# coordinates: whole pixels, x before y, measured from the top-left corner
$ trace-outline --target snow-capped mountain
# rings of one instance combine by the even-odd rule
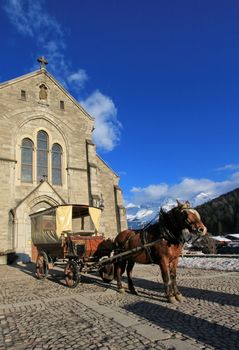
[[[172,198],[165,198],[160,201],[158,201],[136,205],[132,203],[128,203],[126,206],[127,215],[128,227],[132,229],[139,229],[144,227],[148,223],[152,220],[157,220],[160,209],[161,207],[166,211],[170,210],[176,205],[176,201]],[[212,199],[209,194],[202,192],[189,200],[193,207],[194,207]]]

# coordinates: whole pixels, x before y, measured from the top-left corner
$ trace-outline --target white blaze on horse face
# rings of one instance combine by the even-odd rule
[[[201,222],[201,218],[198,212],[194,209],[188,209],[188,212],[190,212],[194,214],[195,214],[199,221],[200,220]]]
[[[192,220],[192,223],[197,226],[197,231],[199,231],[201,236],[203,236],[207,233],[207,229],[201,220],[200,214],[194,209],[190,208],[191,209],[185,209],[185,211],[187,211],[189,213],[193,214],[193,215],[195,219],[196,220]]]

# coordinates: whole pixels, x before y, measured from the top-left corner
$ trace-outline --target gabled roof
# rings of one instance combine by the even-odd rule
[[[119,177],[119,176],[106,162],[97,154],[96,153],[97,158],[112,172],[118,179]]]
[[[59,82],[45,69],[40,69],[21,76],[7,81],[2,83],[0,83],[0,89],[2,89],[6,87],[20,82],[37,76],[44,75],[48,78],[65,94],[80,110],[83,114],[91,120],[93,121],[96,118],[94,118],[88,114],[88,113],[77,101],[63,86],[60,82]]]
[[[29,193],[28,193],[26,197],[21,200],[13,210],[15,210],[25,201],[30,197],[38,190],[46,184],[48,187],[49,185],[50,190],[56,194],[56,195],[60,200],[63,204],[66,203],[65,201],[54,188],[47,180],[45,180],[41,182]]]

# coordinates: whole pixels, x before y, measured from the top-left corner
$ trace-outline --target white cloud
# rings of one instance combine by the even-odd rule
[[[131,201],[136,205],[155,202],[159,201],[163,201],[169,198],[174,200],[179,199],[193,201],[193,206],[216,197],[222,194],[230,191],[238,187],[239,187],[239,172],[236,172],[229,177],[223,181],[215,181],[207,179],[201,179],[187,178],[183,179],[180,183],[170,186],[164,183],[156,185],[150,185],[146,187],[142,188],[138,187],[134,187],[131,189],[132,195]]]
[[[95,118],[95,128],[93,136],[95,142],[98,147],[103,150],[107,151],[111,151],[118,144],[120,137],[120,133],[121,125],[116,117],[117,110],[112,100],[108,96],[104,95],[99,91],[97,90],[90,95],[86,100],[79,102],[88,112],[91,115]]]
[[[32,37],[43,44],[48,41],[48,36],[58,38],[59,46],[63,35],[63,31],[61,27],[55,19],[45,11],[44,7],[45,1],[41,0],[7,0],[4,5],[4,9],[7,14],[10,21],[16,28],[21,34]]]
[[[178,184],[171,186],[168,190],[168,194],[170,197],[172,196],[176,198],[186,198],[194,196],[201,192],[207,192],[215,191],[215,189],[216,183],[210,180],[206,179],[199,179],[185,178]]]
[[[159,200],[166,196],[166,195],[168,191],[168,185],[164,183],[156,185],[154,184],[150,185],[144,188],[138,187],[133,187],[131,190],[131,191],[134,195],[133,194],[134,201],[135,201],[140,204],[148,201],[150,202]]]
[[[64,85],[66,89],[70,89],[74,91],[78,98],[81,91],[88,79],[88,75],[84,69],[72,69],[72,63],[65,56],[64,50],[66,49],[66,38],[65,31],[53,16],[47,12],[47,2],[43,0],[6,0],[3,7],[10,21],[19,33],[32,39],[38,48],[39,52],[39,56],[44,55],[47,59],[49,63],[49,71],[53,73],[56,78]],[[119,141],[121,125],[116,117],[117,111],[115,106],[111,98],[102,94],[98,89],[82,102],[83,107],[95,118],[95,130],[93,136],[96,144],[101,150],[112,151]],[[36,62],[33,68],[37,69]]]
[[[10,21],[16,28],[20,33],[29,36],[33,37],[34,18],[35,16],[31,16],[29,15],[36,11],[36,7],[38,7],[38,11],[40,6],[40,2],[25,1],[25,2],[17,0],[7,0],[9,1],[5,1],[5,3],[3,7],[8,16],[8,17]]]
[[[216,171],[225,171],[229,170],[230,171],[234,171],[239,169],[239,164],[228,164],[222,167],[217,168]]]
[[[8,17],[10,22],[15,28],[21,34],[32,39],[38,48],[39,55],[44,55],[50,63],[50,69],[65,86],[66,84],[68,76],[73,74],[70,68],[70,63],[66,60],[64,52],[63,52],[66,47],[65,35],[65,31],[53,16],[46,11],[46,2],[43,0],[6,0],[3,7]],[[38,66],[34,63],[34,69]]]
[[[122,176],[126,176],[127,174],[127,172],[122,170],[123,171],[117,171],[118,175]]]
[[[132,208],[140,208],[140,206],[130,202],[131,203],[126,204],[125,208],[127,209]]]
[[[79,69],[78,71],[70,74],[67,78],[68,82],[75,85],[77,89],[80,89],[84,87],[85,83],[88,79],[88,76],[85,70],[83,69]]]

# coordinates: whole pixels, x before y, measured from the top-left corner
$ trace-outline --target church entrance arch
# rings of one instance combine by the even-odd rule
[[[16,252],[18,256],[18,260],[24,262],[35,261],[36,257],[36,248],[32,245],[31,234],[31,220],[29,215],[48,208],[61,204],[65,204],[64,200],[57,194],[47,182],[43,182],[38,188],[27,196],[14,210],[14,240]]]
[[[30,231],[31,233],[31,220],[29,215],[49,208],[55,206],[59,204],[60,203],[56,201],[51,198],[38,198],[38,202],[37,199],[32,204],[34,205],[30,208],[30,212],[27,216],[26,225],[29,225]],[[31,261],[34,262],[36,261],[37,255],[38,253],[36,248],[32,242],[31,240]]]

